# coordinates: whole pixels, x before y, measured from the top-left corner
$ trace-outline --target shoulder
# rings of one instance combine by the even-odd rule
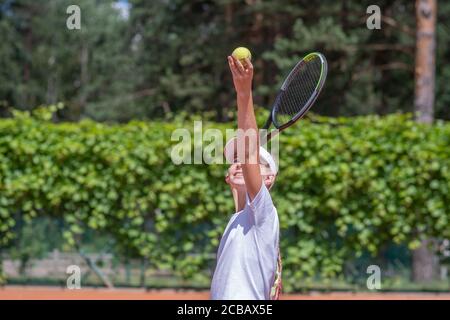
[[[270,217],[277,217],[277,212],[272,200],[271,194],[267,188],[263,183],[260,189],[256,195],[251,202],[247,194],[246,205],[249,209],[254,215],[256,224],[261,223],[265,221]]]

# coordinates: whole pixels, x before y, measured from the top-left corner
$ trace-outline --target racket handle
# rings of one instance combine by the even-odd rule
[[[266,139],[266,143],[268,142],[277,135],[279,135],[277,134],[281,131],[277,129],[274,130],[268,133]]]
[[[269,129],[269,128],[272,123],[272,116],[270,115],[267,120],[263,127],[263,129],[267,129],[265,130]]]
[[[265,132],[263,132],[260,134],[259,141],[260,145],[263,146],[265,145],[281,131],[277,129],[270,131],[269,133],[265,135]]]
[[[259,142],[261,146],[267,144],[267,142],[271,140],[273,131],[266,135],[266,136],[264,135],[265,131],[264,132],[260,132],[259,138]],[[266,122],[262,128],[264,130],[268,130],[272,123],[272,115],[270,114]]]

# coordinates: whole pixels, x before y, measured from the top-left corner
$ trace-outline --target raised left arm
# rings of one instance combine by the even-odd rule
[[[237,93],[238,119],[238,129],[237,144],[238,148],[246,148],[243,150],[238,150],[239,161],[241,162],[247,193],[252,201],[260,190],[262,183],[262,178],[259,163],[259,138],[258,129],[255,117],[253,105],[252,90],[253,66],[248,58],[246,61],[246,65],[245,69],[240,61],[229,55],[228,60],[231,72],[232,72],[234,85]]]

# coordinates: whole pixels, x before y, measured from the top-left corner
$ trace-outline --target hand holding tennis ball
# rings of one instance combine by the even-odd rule
[[[234,86],[238,94],[243,94],[247,95],[251,92],[253,75],[253,66],[250,60],[252,55],[248,49],[243,47],[239,47],[234,50],[231,56],[228,56],[228,61],[231,73],[232,73]]]
[[[250,50],[244,47],[238,47],[232,52],[232,56],[236,59],[240,61],[244,66],[246,63],[245,59],[248,58],[250,61],[251,59],[251,54]]]

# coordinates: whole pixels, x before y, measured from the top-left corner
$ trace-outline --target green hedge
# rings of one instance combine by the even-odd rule
[[[14,225],[18,218],[32,219],[43,214],[64,219],[64,237],[73,247],[88,228],[111,236],[126,255],[146,257],[152,267],[171,269],[188,278],[214,265],[214,254],[228,219],[234,208],[230,193],[224,181],[225,165],[174,165],[170,158],[171,147],[176,143],[169,141],[173,130],[179,127],[194,128],[190,121],[153,122],[133,122],[123,125],[106,125],[89,121],[56,124],[49,121],[51,114],[45,110],[38,110],[34,114],[20,113],[15,118],[0,120],[0,241],[4,249],[14,237]],[[384,117],[373,116],[350,118],[304,120],[280,136],[280,173],[272,193],[280,217],[285,289],[294,289],[301,279],[310,276],[334,277],[342,273],[344,262],[367,252],[374,254],[385,245],[392,242],[406,244],[413,248],[418,245],[420,239],[430,237],[450,237],[449,221],[450,217],[450,124],[439,122],[431,126],[417,124],[407,115],[391,115]],[[223,130],[233,125],[208,122],[208,126]]]

